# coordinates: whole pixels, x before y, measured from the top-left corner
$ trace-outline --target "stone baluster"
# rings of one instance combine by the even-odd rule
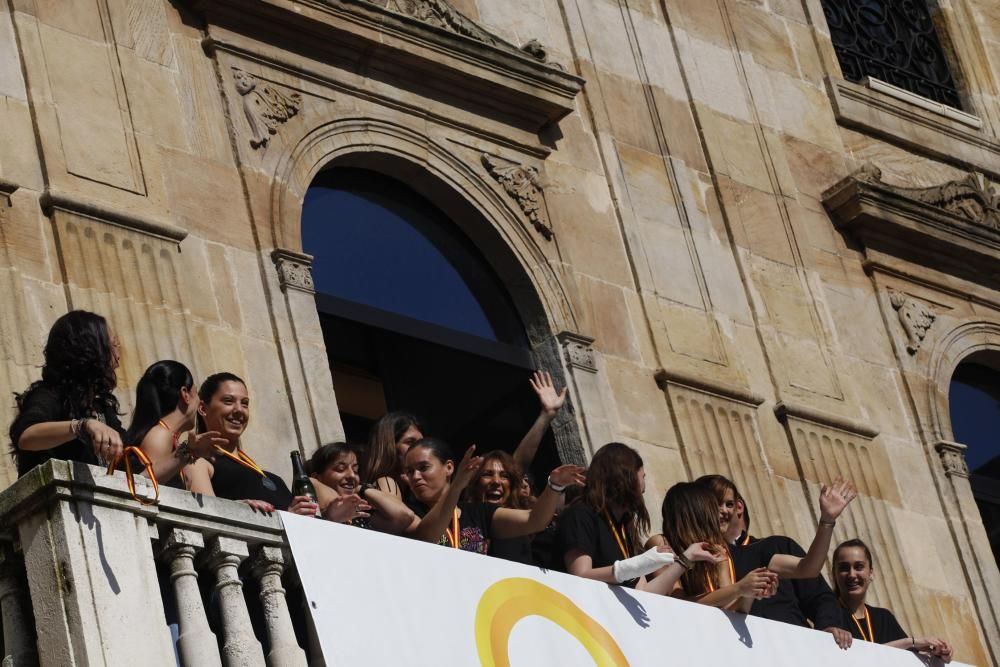
[[[203,562],[215,572],[216,582],[215,586],[223,628],[222,658],[225,667],[266,667],[261,645],[254,635],[238,572],[239,564],[249,556],[247,543],[234,539],[220,536],[211,541],[203,557]]]
[[[259,582],[261,603],[263,608],[270,649],[267,658],[267,664],[273,667],[307,667],[306,655],[297,642],[281,580],[285,562],[281,548],[265,546],[257,549],[252,562],[252,572]]]
[[[3,667],[30,667],[39,665],[32,617],[25,590],[26,575],[23,562],[10,545],[5,543],[0,549],[0,611],[2,615],[3,643]]]
[[[167,564],[175,597],[180,632],[177,643],[177,649],[183,665],[192,666],[221,667],[221,660],[216,636],[209,627],[197,579],[198,575],[194,565],[194,557],[204,546],[202,535],[194,531],[174,529],[166,535],[161,550],[161,557]]]

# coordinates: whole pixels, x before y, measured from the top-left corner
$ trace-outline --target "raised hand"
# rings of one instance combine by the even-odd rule
[[[351,521],[356,518],[369,518],[372,507],[366,500],[355,494],[344,496],[339,496],[328,504],[322,515],[325,519],[339,523],[346,523]]]
[[[579,486],[583,486],[586,482],[586,468],[577,465],[567,464],[558,467],[551,472],[549,476],[550,483],[560,487]]]
[[[756,599],[761,599],[773,596],[777,586],[778,575],[764,568],[757,568],[749,573],[736,584],[739,588],[741,597]]]
[[[558,413],[565,403],[568,387],[564,387],[560,392],[557,392],[553,383],[550,372],[544,371],[535,371],[529,381],[532,387],[538,396],[541,404],[542,410],[546,415],[553,416]]]
[[[101,461],[106,463],[116,460],[123,450],[123,445],[119,432],[96,419],[88,419],[85,423],[86,437],[92,446],[95,456]]]
[[[483,458],[475,455],[476,445],[471,445],[456,468],[451,484],[460,490],[466,488],[471,481],[476,478],[483,463]]]
[[[823,485],[820,494],[820,506],[821,520],[831,522],[837,519],[852,500],[858,496],[857,491],[852,482],[838,478],[832,486]]]
[[[210,431],[198,434],[189,431],[188,438],[188,444],[190,452],[198,458],[214,459],[215,446],[225,446],[229,441],[222,437],[220,432],[214,431]]]
[[[729,558],[725,549],[707,542],[690,544],[683,554],[688,561],[705,561],[716,564],[724,562]]]

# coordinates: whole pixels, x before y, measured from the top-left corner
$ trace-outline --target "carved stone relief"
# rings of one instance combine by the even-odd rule
[[[574,332],[565,331],[556,335],[563,348],[564,355],[568,365],[592,373],[597,373],[597,367],[593,347],[594,339]]]
[[[268,143],[271,135],[276,134],[278,126],[286,122],[299,112],[302,101],[301,94],[296,92],[282,92],[270,84],[261,82],[251,74],[241,69],[233,67],[233,75],[236,89],[242,98],[243,110],[251,131],[250,146],[255,149],[265,147]]]
[[[272,252],[272,259],[275,264],[279,279],[281,290],[294,289],[306,292],[311,294],[315,292],[314,284],[311,273],[312,256],[287,250],[279,249]]]
[[[965,178],[926,188],[908,188],[887,184],[882,179],[882,172],[876,165],[868,163],[853,175],[856,180],[876,184],[895,193],[945,210],[976,224],[995,231],[1000,231],[1000,194],[992,183],[981,173],[971,173]]]
[[[937,317],[936,313],[928,306],[903,293],[889,289],[890,303],[897,313],[899,321],[907,336],[907,351],[912,355],[917,353],[929,329]]]
[[[560,64],[551,60],[549,51],[538,39],[532,39],[521,46],[521,51],[547,65],[554,68],[565,71],[565,68]]]
[[[489,174],[503,186],[505,190],[517,203],[535,229],[547,240],[551,240],[554,234],[545,207],[543,196],[543,187],[538,170],[531,166],[520,165],[506,161],[486,153],[481,156],[483,164]]]
[[[6,209],[10,208],[13,205],[12,194],[20,187],[16,184],[0,178],[0,220],[2,220],[5,215]]]
[[[495,46],[501,44],[500,40],[481,28],[472,21],[460,13],[443,0],[377,0],[372,3],[383,7],[391,11],[411,17],[433,26]]]
[[[969,471],[965,457],[966,445],[960,443],[948,441],[938,441],[934,446],[940,457],[942,466],[946,475],[965,478],[969,478]]]

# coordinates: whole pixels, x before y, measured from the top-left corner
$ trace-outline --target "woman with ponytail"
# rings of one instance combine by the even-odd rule
[[[699,561],[718,562],[721,558],[712,552],[718,550],[705,540],[691,541],[675,554],[663,546],[642,550],[642,535],[649,530],[650,520],[643,498],[645,487],[645,473],[642,459],[635,450],[621,443],[608,443],[596,452],[587,471],[586,485],[577,500],[559,516],[557,544],[568,573],[610,584],[616,584],[662,594],[670,594],[681,575]],[[646,577],[659,570],[659,574],[651,579]]]
[[[211,458],[217,445],[225,445],[226,441],[217,430],[193,435],[200,400],[194,389],[193,376],[185,365],[173,360],[163,360],[155,363],[146,369],[136,388],[136,398],[132,421],[124,437],[125,444],[139,446],[152,463],[153,472],[160,483],[177,488],[185,488],[184,469],[200,457]],[[187,439],[181,443],[181,433],[189,432]]]

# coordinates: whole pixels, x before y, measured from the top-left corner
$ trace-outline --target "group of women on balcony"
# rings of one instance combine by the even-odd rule
[[[951,647],[943,639],[907,637],[890,611],[865,604],[875,565],[870,548],[857,538],[838,545],[833,556],[836,598],[820,576],[837,519],[857,494],[852,484],[840,481],[820,489],[820,522],[807,552],[786,537],[753,538],[749,533],[749,509],[733,483],[718,475],[676,484],[667,492],[662,509],[663,534],[641,542],[652,526],[644,501],[645,473],[640,454],[622,443],[610,443],[596,451],[588,468],[565,464],[554,469],[537,498],[524,476],[547,429],[565,401],[566,389],[557,392],[548,373],[537,372],[530,381],[540,400],[541,414],[512,455],[499,451],[478,455],[473,445],[458,461],[443,441],[425,435],[418,419],[406,413],[390,413],[374,424],[367,449],[344,443],[326,444],[313,454],[309,468],[318,497],[294,496],[280,477],[261,468],[240,445],[252,411],[246,382],[231,373],[217,373],[204,380],[197,391],[190,371],[177,361],[159,361],[148,368],[138,383],[132,423],[123,431],[115,394],[119,341],[102,316],[74,310],[55,321],[45,345],[42,378],[17,397],[18,413],[9,430],[19,475],[51,458],[106,465],[120,457],[124,444],[138,445],[160,482],[196,493],[241,501],[261,511],[281,510],[389,532],[460,549],[558,569],[583,577],[803,625],[808,618],[817,629],[828,630],[843,649],[853,638],[888,644],[951,660]]]

